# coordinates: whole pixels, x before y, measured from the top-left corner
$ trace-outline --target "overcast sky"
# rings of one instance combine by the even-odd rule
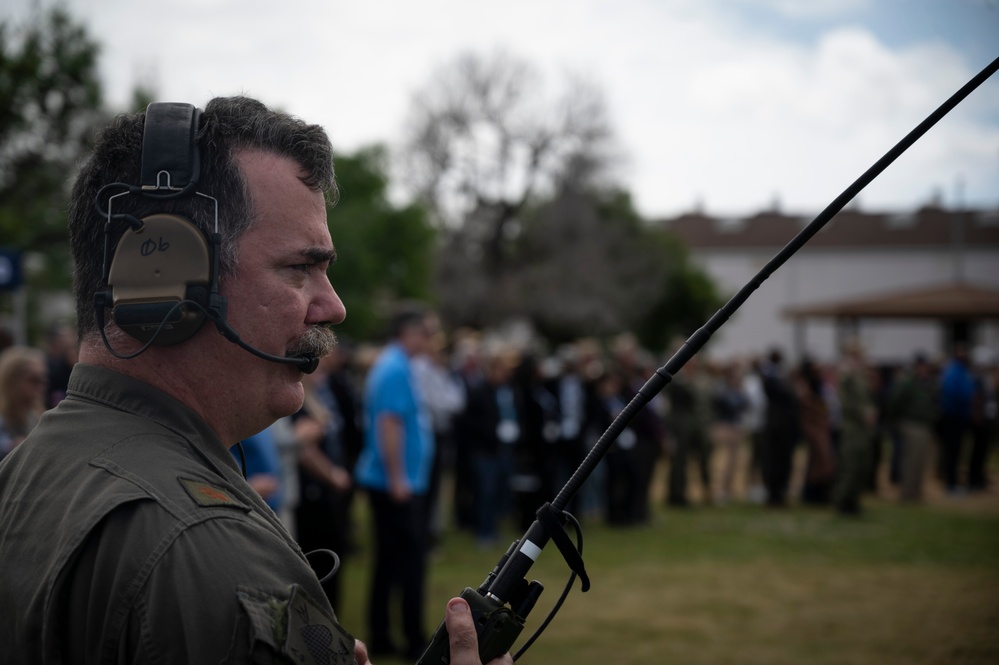
[[[175,0],[166,3],[141,0],[67,0],[71,12],[86,23],[103,48],[100,66],[109,104],[124,107],[136,82],[145,81],[165,100],[203,103],[212,96],[245,93],[326,127],[340,152],[375,143],[398,146],[411,97],[440,65],[464,50],[489,54],[499,49],[534,62],[554,84],[565,72],[585,75],[605,92],[623,161],[616,173],[646,217],[674,215],[698,206],[715,215],[749,215],[778,203],[787,212],[813,216],[938,105],[999,54],[999,0],[342,0]],[[864,210],[906,212],[940,195],[946,205],[999,206],[999,78],[997,74],[926,136],[859,197]],[[35,0],[6,0],[2,15],[22,16]]]

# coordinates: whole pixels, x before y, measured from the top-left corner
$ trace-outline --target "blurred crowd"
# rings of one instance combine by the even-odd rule
[[[77,341],[75,328],[58,324],[47,332],[43,348],[38,348],[14,344],[12,336],[0,334],[0,460],[16,446],[21,443],[34,427],[43,413],[54,406],[65,397],[71,370],[77,359]]]
[[[623,430],[567,508],[579,518],[625,527],[647,523],[654,501],[679,509],[698,504],[754,503],[776,508],[797,504],[825,506],[846,515],[861,514],[864,495],[872,491],[919,503],[932,485],[955,497],[987,489],[989,452],[997,433],[997,362],[990,348],[957,346],[950,358],[915,357],[902,366],[876,366],[868,362],[859,343],[848,343],[835,364],[803,359],[792,364],[776,349],[758,357],[713,363],[695,356]],[[426,492],[425,529],[430,544],[453,528],[467,530],[482,547],[497,546],[504,523],[520,530],[532,523],[536,509],[557,494],[603,433],[664,361],[641,348],[634,337],[624,334],[605,344],[586,338],[541,355],[468,329],[446,335],[435,316],[424,320],[427,343],[410,359],[415,392],[423,404],[435,441]],[[306,552],[328,550],[345,555],[356,549],[352,504],[358,491],[355,471],[365,443],[365,379],[384,348],[343,342],[305,379],[306,397],[303,409],[232,449],[248,480],[282,518]],[[55,326],[41,349],[12,345],[0,352],[0,457],[19,444],[46,410],[63,398],[75,355],[75,331]],[[340,603],[339,575],[324,583],[334,607]]]

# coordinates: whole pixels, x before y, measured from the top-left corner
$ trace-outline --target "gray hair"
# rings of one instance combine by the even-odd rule
[[[302,182],[313,190],[323,192],[331,202],[337,195],[331,143],[324,129],[284,113],[271,110],[257,100],[239,96],[210,100],[202,114],[198,139],[201,149],[201,175],[197,190],[218,200],[220,242],[219,278],[231,275],[237,263],[236,248],[241,235],[254,224],[255,218],[251,197],[236,158],[240,150],[262,150],[294,159],[303,169]],[[93,306],[95,294],[104,288],[103,263],[105,218],[98,213],[94,203],[100,188],[111,183],[138,184],[145,113],[117,116],[99,135],[93,153],[83,166],[74,184],[69,211],[69,229],[74,268],[74,288],[80,337],[97,330]],[[179,214],[191,220],[206,234],[211,233],[214,222],[214,204],[203,196],[190,196],[157,202],[136,194],[115,199],[115,211],[140,218],[155,212]],[[127,221],[114,221],[110,233],[110,246],[113,250],[127,226]]]

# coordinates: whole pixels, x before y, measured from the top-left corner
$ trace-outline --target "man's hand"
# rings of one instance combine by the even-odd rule
[[[357,665],[371,665],[365,643],[359,640],[355,640],[354,654]]]
[[[445,621],[450,643],[451,665],[482,665],[478,653],[477,635],[469,606],[466,601],[460,598],[455,598],[449,601],[446,612]],[[512,655],[508,653],[491,661],[486,665],[513,665]]]
[[[269,473],[260,473],[250,475],[247,479],[248,484],[254,490],[265,500],[269,498],[280,489],[280,483],[277,477]]]
[[[345,492],[351,488],[352,480],[348,471],[344,468],[335,464],[331,466],[328,481],[333,488],[341,492]]]
[[[318,420],[310,416],[297,419],[294,424],[294,431],[296,438],[300,441],[317,444],[323,440],[325,436],[323,425],[320,424]]]
[[[403,477],[389,478],[388,492],[393,501],[400,503],[404,503],[408,501],[412,498],[413,494],[408,481]]]

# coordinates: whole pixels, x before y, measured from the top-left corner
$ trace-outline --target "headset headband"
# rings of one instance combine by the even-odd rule
[[[220,234],[218,228],[218,200],[195,189],[201,172],[198,139],[201,111],[187,103],[157,102],[147,106],[144,123],[139,186],[114,182],[101,188],[95,200],[96,209],[105,218],[104,275],[106,290],[96,292],[94,300],[96,322],[105,345],[113,356],[123,359],[135,358],[152,345],[171,345],[185,341],[196,333],[207,319],[212,321],[222,335],[250,353],[268,361],[298,366],[301,372],[310,373],[318,367],[319,357],[292,357],[269,354],[243,341],[226,320],[226,299],[219,294],[218,283]],[[214,203],[214,225],[208,234],[183,216],[170,213],[153,213],[140,220],[129,214],[112,214],[112,204],[115,197],[136,195],[155,200],[174,199],[191,195],[203,197]],[[104,330],[105,310],[109,306],[119,329],[144,343],[140,349],[130,354],[120,354],[111,347]],[[130,226],[119,240],[113,254],[110,247],[111,221],[123,218]],[[107,210],[101,206],[101,197],[110,187],[126,190],[108,197]]]
[[[200,175],[200,151],[197,139],[201,111],[191,104],[173,102],[155,102],[148,106],[146,111],[141,158],[140,185],[143,190],[154,190],[166,188],[173,190],[183,190],[196,184]]]

